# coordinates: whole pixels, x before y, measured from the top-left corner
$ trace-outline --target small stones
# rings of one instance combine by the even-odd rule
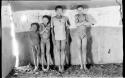
[[[34,78],[34,76],[37,76],[37,78],[46,77],[96,77],[94,78],[99,77],[121,77],[122,75],[122,65],[118,64],[103,64],[101,65],[97,64],[99,65],[94,65],[91,67],[86,71],[84,69],[82,70],[78,69],[81,67],[77,65],[71,66],[68,68],[65,69],[63,73],[58,73],[60,72],[56,69],[55,68],[57,67],[52,67],[52,70],[51,68],[46,72],[45,72],[41,70],[38,71],[40,72],[37,72],[33,73],[33,67],[27,66],[20,68],[15,68],[14,71],[15,71],[13,75],[12,76],[12,77],[17,78],[22,78],[22,76],[26,78],[32,78],[32,77]]]

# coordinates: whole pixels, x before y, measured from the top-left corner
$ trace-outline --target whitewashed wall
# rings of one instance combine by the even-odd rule
[[[122,29],[122,25],[120,24],[121,20],[120,13],[119,11],[120,7],[118,6],[111,6],[109,7],[91,8],[88,9],[88,14],[92,15],[95,20],[96,20],[96,24],[93,26],[91,31],[93,40],[92,47],[92,51],[94,63],[100,64],[101,63],[121,63],[123,60],[123,42]],[[40,23],[42,22],[41,17],[44,15],[49,15],[54,16],[55,14],[54,10],[30,10],[26,11],[20,11],[16,12],[13,14],[16,31],[17,32],[19,32],[21,37],[22,37],[20,40],[23,41],[24,38],[23,37],[25,34],[26,33],[22,33],[29,31],[30,25],[32,22],[36,22]],[[78,53],[75,53],[79,51],[78,50],[76,46],[77,45],[78,45],[76,41],[77,41],[77,34],[74,28],[76,28],[74,22],[74,15],[76,14],[76,10],[66,10],[64,15],[65,15],[70,18],[69,19],[71,24],[71,31],[74,30],[71,34],[74,41],[72,41],[72,46],[70,47],[72,55],[71,58],[73,60],[72,64],[79,64]],[[8,14],[7,6],[3,6],[2,9],[2,28],[10,27],[9,12]],[[24,53],[29,51],[29,49],[28,48],[22,48],[24,49],[28,49],[26,50],[27,51],[21,50],[25,52]],[[108,53],[108,50],[111,49],[111,53]],[[76,33],[76,35],[72,35],[72,34]],[[20,42],[20,43],[24,43],[25,42]],[[24,45],[28,45],[30,44],[26,44]],[[26,16],[27,18],[24,17]],[[24,55],[26,54],[21,54]],[[22,20],[23,18],[23,22]],[[22,51],[21,53],[23,53]]]
[[[120,27],[123,25],[120,25],[121,18],[120,15],[120,11],[119,13],[120,6],[110,6],[108,7],[93,8],[89,8],[88,11],[88,15],[89,13],[92,17],[93,16],[96,21],[95,27],[98,26],[103,26],[116,27]],[[31,23],[34,22],[40,22],[38,23],[42,22],[41,17],[44,15],[49,15],[53,16],[55,15],[55,11],[53,10],[30,10],[26,11],[19,11],[14,13],[13,15],[16,29],[16,32],[19,32],[28,31]],[[77,13],[76,10],[66,10],[64,13],[65,16],[66,14],[67,18],[68,16],[71,24],[71,28],[75,28],[74,19],[74,15]],[[2,8],[6,10],[2,10],[2,26],[9,26],[10,20],[9,22],[9,17],[7,11],[6,6],[2,6],[4,7]],[[23,19],[24,16],[24,21],[20,21]],[[25,19],[26,16],[26,21]]]

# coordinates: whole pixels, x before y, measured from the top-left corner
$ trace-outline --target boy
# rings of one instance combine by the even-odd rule
[[[44,71],[48,71],[49,67],[49,61],[50,63],[49,59],[50,55],[49,57],[50,51],[50,17],[48,15],[44,15],[42,18],[43,23],[40,24],[40,27],[39,31],[41,39],[41,49],[42,53],[41,51],[42,57],[41,61],[42,59],[42,68]],[[44,57],[44,52],[46,51],[47,61],[47,68],[45,69],[43,64],[43,60],[45,56]],[[46,50],[45,49],[46,46]]]
[[[87,70],[86,65],[86,51],[87,39],[86,28],[89,27],[95,23],[94,19],[90,16],[86,14],[85,9],[82,5],[78,5],[77,8],[77,12],[79,13],[75,15],[75,21],[77,28],[77,30],[79,34],[78,36],[79,36],[78,42],[80,51],[81,51],[80,54],[80,59],[81,65],[80,69],[83,69],[83,65],[84,66],[84,70]]]
[[[39,43],[40,39],[39,41],[38,29],[39,25],[38,23],[32,23],[31,25],[29,37],[30,37],[32,49],[34,61],[35,67],[34,71],[37,71],[38,70],[39,60],[39,56],[40,50]]]
[[[65,16],[63,16],[63,7],[61,6],[56,6],[55,10],[56,12],[56,16],[52,17],[51,24],[52,30],[52,34],[53,42],[55,46],[54,46],[56,50],[55,53],[55,59],[59,68],[59,71],[62,72],[63,72],[64,68],[65,55],[65,51],[66,41],[67,31],[69,28],[69,23],[68,25],[69,22],[67,17]]]

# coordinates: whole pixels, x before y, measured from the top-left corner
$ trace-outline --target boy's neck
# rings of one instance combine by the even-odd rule
[[[79,15],[82,15],[86,13],[84,13],[79,13]]]
[[[38,32],[36,31],[30,31],[33,32]]]
[[[62,18],[62,15],[56,15],[57,18]]]
[[[45,27],[47,24],[47,23],[43,23]]]

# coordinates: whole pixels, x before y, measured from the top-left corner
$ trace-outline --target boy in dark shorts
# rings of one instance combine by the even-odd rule
[[[77,28],[77,32],[79,33],[78,37],[79,36],[78,42],[80,51],[81,51],[79,57],[80,55],[80,60],[81,64],[79,65],[81,65],[80,69],[83,69],[84,66],[84,70],[87,70],[86,65],[86,50],[87,40],[87,36],[86,31],[87,33],[86,28],[92,26],[90,25],[94,25],[95,21],[92,17],[93,16],[91,16],[87,14],[86,14],[84,6],[80,5],[78,5],[76,9],[77,9],[78,14],[75,15],[75,21]]]
[[[65,58],[65,56],[66,52],[65,54],[66,41],[67,31],[69,28],[69,21],[67,17],[65,16],[63,16],[63,7],[61,6],[56,6],[55,10],[56,12],[56,16],[52,17],[51,24],[52,31],[52,35],[55,51],[54,53],[56,54],[54,55],[56,64],[59,65],[59,71],[62,72],[63,72],[64,68],[64,64],[66,56]]]
[[[40,37],[41,37],[41,56],[43,57],[41,59],[42,60],[42,69],[43,69],[43,71],[48,71],[49,68],[49,64],[50,64],[50,58],[49,57],[50,57],[50,17],[48,15],[45,15],[42,18],[43,23],[40,24],[40,29],[39,29]],[[47,56],[47,68],[45,69],[43,64],[43,59],[46,57],[44,56],[46,52],[46,56]],[[45,48],[47,49],[45,50]],[[45,52],[45,51],[47,51]]]
[[[32,23],[31,25],[30,32],[29,36],[31,41],[30,40],[31,43],[33,55],[34,61],[35,66],[34,71],[37,71],[38,70],[39,60],[40,47],[39,43],[40,43],[38,32],[38,30],[39,24],[37,23]]]

